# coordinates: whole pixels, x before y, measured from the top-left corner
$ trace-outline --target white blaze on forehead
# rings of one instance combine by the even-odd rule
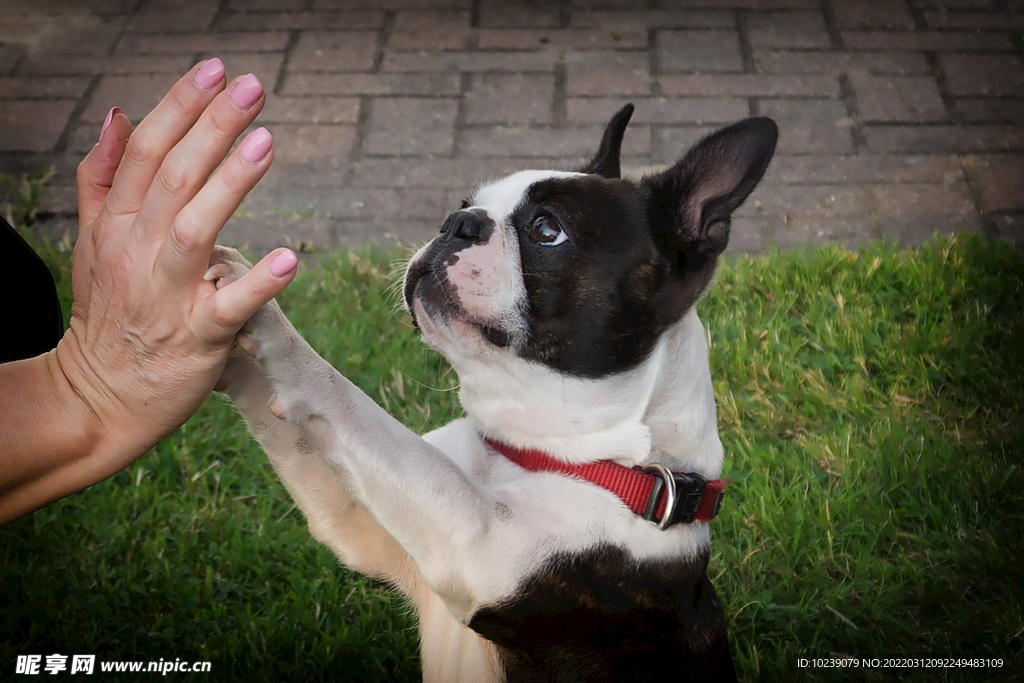
[[[472,199],[474,207],[484,208],[496,222],[499,228],[506,228],[505,223],[509,215],[524,201],[526,193],[530,186],[540,181],[555,178],[566,178],[586,175],[581,173],[544,170],[531,170],[515,173],[505,178],[482,186],[478,189]]]

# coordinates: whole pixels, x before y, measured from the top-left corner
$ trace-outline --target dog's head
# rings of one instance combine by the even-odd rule
[[[777,135],[775,123],[765,118],[746,119],[706,137],[666,171],[634,181],[620,178],[620,145],[634,107],[627,105],[610,120],[595,158],[581,172],[525,171],[479,187],[442,225],[441,234],[411,258],[404,285],[405,301],[426,342],[451,359],[500,353],[545,366],[559,374],[585,378],[605,377],[637,366],[652,352],[660,335],[682,317],[710,283],[718,257],[728,244],[731,214],[758,184],[773,154]]]

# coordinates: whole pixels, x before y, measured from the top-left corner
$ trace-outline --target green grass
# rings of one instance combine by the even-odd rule
[[[1000,657],[1004,669],[876,672],[860,680],[1017,680],[1022,674],[1024,515],[1021,455],[1024,450],[1024,260],[1005,243],[942,237],[914,251],[874,244],[855,254],[836,248],[739,258],[726,264],[699,309],[712,338],[711,360],[730,485],[723,514],[713,527],[712,576],[725,602],[735,657],[743,680],[832,680],[826,672],[795,669],[797,657],[917,655]],[[347,571],[309,537],[303,519],[228,404],[211,398],[188,423],[127,471],[0,530],[0,671],[10,676],[16,654],[93,653],[103,660],[213,660],[213,672],[199,679],[418,681],[414,622],[398,598]],[[283,307],[316,349],[407,425],[424,431],[460,415],[452,375],[442,359],[422,346],[394,306],[389,252],[323,254],[281,297]],[[67,298],[68,255],[46,249]]]

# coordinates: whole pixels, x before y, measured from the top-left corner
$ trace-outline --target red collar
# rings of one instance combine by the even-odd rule
[[[494,450],[521,467],[531,471],[551,471],[582,478],[615,493],[634,512],[664,528],[676,523],[689,523],[693,521],[711,521],[717,515],[723,500],[724,481],[718,479],[710,481],[695,473],[671,472],[671,481],[666,486],[669,470],[661,465],[631,468],[606,460],[578,465],[564,463],[539,450],[523,450],[489,439],[484,439]],[[674,498],[671,511],[666,519],[665,511],[670,498]]]

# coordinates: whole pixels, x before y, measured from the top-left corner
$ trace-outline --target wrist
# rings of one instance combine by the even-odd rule
[[[73,329],[69,329],[51,355],[53,383],[63,397],[65,407],[76,421],[83,444],[87,444],[89,455],[96,461],[88,469],[95,473],[97,483],[122,469],[149,446],[134,444],[137,425],[126,424],[123,418],[128,412],[118,409],[120,399],[112,388],[104,381],[78,343],[78,339]]]
[[[74,390],[62,372],[56,350],[32,358],[0,365],[0,433],[0,523],[12,520],[93,483],[87,475],[95,466],[94,456],[101,442],[101,430],[98,421]]]

